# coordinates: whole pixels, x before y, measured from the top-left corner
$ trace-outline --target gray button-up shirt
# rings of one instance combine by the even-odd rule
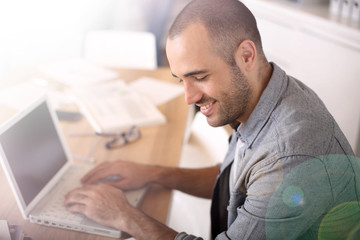
[[[359,159],[355,158],[348,142],[337,124],[322,102],[315,93],[301,82],[289,76],[273,63],[273,74],[257,105],[249,118],[238,131],[233,133],[233,138],[238,138],[243,142],[243,146],[235,152],[235,144],[231,144],[227,155],[221,167],[220,177],[223,170],[233,162],[234,154],[238,156],[238,161],[232,167],[237,169],[234,184],[230,193],[230,199],[228,209],[228,229],[218,235],[215,239],[344,239],[355,232],[360,223],[360,174]],[[182,233],[178,235],[179,239],[193,239],[194,237]]]

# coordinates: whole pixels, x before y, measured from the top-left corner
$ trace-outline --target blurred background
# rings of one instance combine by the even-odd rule
[[[171,21],[189,0],[90,0],[64,0],[60,1],[54,0],[13,0],[11,1],[0,1],[0,87],[9,84],[5,79],[11,79],[15,81],[31,74],[32,66],[50,62],[82,57],[84,53],[84,41],[87,32],[94,30],[125,30],[148,31],[156,35],[157,61],[159,66],[163,65],[165,61],[163,47],[165,43],[167,29]],[[18,68],[23,65],[21,73],[12,71]]]

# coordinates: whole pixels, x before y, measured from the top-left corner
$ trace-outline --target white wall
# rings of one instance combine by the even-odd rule
[[[276,1],[256,0],[245,0],[246,4],[253,12],[257,20],[263,43],[265,53],[269,61],[273,61],[286,70],[288,74],[297,78],[312,88],[319,96],[323,101],[338,123],[355,151],[360,155],[359,139],[360,131],[360,30],[351,28],[333,21],[329,19],[315,15],[308,14],[300,9],[291,7],[287,5],[276,4]]]

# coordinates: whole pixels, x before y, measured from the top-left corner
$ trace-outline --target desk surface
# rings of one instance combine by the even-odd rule
[[[86,156],[94,156],[96,164],[105,161],[111,161],[119,159],[149,164],[153,164],[171,166],[177,166],[179,162],[183,140],[188,108],[184,102],[183,95],[167,103],[159,106],[160,111],[166,116],[168,122],[164,125],[141,128],[142,137],[140,140],[125,147],[114,150],[106,150],[102,139],[98,137],[69,137],[66,135],[73,132],[88,131],[92,129],[84,117],[76,122],[61,122],[61,126],[66,138],[71,153]],[[10,225],[21,225],[25,234],[35,240],[78,239],[76,240],[89,239],[112,239],[105,237],[38,225],[23,219],[20,212],[17,207],[15,199],[2,169],[0,167],[0,219],[6,219]],[[168,209],[171,197],[171,191],[155,185],[150,187],[140,207],[142,211],[163,223],[166,223]],[[138,70],[119,70],[120,78],[127,81],[131,81],[143,76],[148,76],[167,81],[171,81],[171,74],[169,68],[161,68],[154,71]]]

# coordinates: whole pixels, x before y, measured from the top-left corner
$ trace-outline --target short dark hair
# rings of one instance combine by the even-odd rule
[[[168,37],[171,39],[180,34],[191,24],[196,23],[202,23],[207,30],[210,38],[213,44],[215,53],[224,59],[224,61],[231,65],[235,64],[234,54],[240,43],[245,40],[251,40],[256,46],[258,54],[264,56],[260,35],[255,18],[251,12],[243,3],[238,0],[193,0],[180,12],[170,28]]]

